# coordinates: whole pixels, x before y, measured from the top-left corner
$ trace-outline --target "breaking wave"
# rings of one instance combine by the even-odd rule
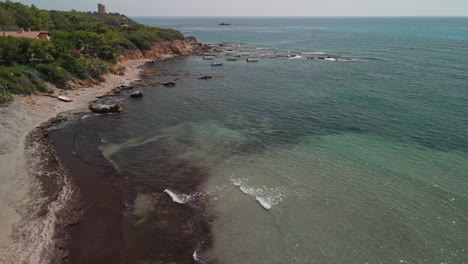
[[[264,209],[269,210],[274,207],[278,205],[282,201],[285,196],[281,188],[270,188],[265,186],[258,188],[252,187],[247,185],[247,179],[231,179],[231,182],[240,189],[243,193],[248,195],[254,197],[256,200]]]
[[[189,195],[181,194],[177,194],[167,189],[164,192],[168,194],[172,199],[175,202],[180,204],[184,204],[187,203],[192,200],[192,197]]]

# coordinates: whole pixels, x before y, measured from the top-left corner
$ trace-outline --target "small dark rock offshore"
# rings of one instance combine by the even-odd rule
[[[143,93],[141,91],[137,91],[130,94],[131,99],[132,98],[141,98],[143,97]]]
[[[160,83],[164,86],[169,87],[173,87],[177,84],[175,82],[171,81],[170,82],[162,83]]]
[[[97,113],[123,113],[124,111],[124,110],[120,104],[114,104],[108,105],[102,104],[98,104],[96,105],[89,105],[89,107],[88,107],[92,112]]]
[[[198,79],[202,80],[206,80],[214,78],[211,76],[203,76],[198,78]]]

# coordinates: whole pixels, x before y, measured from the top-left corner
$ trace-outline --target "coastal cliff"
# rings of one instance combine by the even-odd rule
[[[202,49],[203,45],[199,43],[196,39],[192,37],[188,37],[188,38],[181,40],[165,41],[154,44],[150,50],[132,50],[121,56],[121,60],[149,59],[154,60],[164,60],[172,58],[178,56],[185,56],[193,54],[199,50]]]

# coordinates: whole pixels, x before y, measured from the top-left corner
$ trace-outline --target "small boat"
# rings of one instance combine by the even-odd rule
[[[63,96],[58,96],[57,99],[64,102],[71,102],[74,100],[70,98],[71,97]]]
[[[246,62],[257,62],[260,60],[257,58],[250,58],[246,59]]]
[[[205,56],[204,55],[203,60],[213,60],[214,58],[214,56]]]
[[[227,23],[221,23],[218,25],[223,26],[231,26],[231,24]]]
[[[227,61],[237,61],[237,59],[235,58],[227,58]]]
[[[212,63],[211,66],[223,66],[223,63],[218,62],[216,63]]]

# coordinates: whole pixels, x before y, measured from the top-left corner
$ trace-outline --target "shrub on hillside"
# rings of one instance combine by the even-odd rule
[[[13,101],[13,97],[11,93],[8,91],[7,86],[8,88],[8,83],[5,81],[0,79],[0,105],[4,105]]]
[[[61,67],[56,65],[57,64],[37,64],[36,67],[37,71],[39,71],[43,76],[45,80],[50,82],[56,85],[61,88],[63,88],[67,87],[67,83],[71,78],[72,77],[70,73]]]
[[[90,77],[95,78],[97,79],[103,75],[107,74],[109,72],[109,68],[106,62],[97,58],[89,57],[91,58],[85,58],[83,62],[86,66],[87,71]]]
[[[34,91],[39,91],[43,92],[47,90],[47,89],[44,83],[40,78],[40,75],[37,71],[30,67],[18,65],[14,65],[10,67],[0,66],[0,81],[2,84],[0,88],[8,93],[21,94],[29,94]]]

